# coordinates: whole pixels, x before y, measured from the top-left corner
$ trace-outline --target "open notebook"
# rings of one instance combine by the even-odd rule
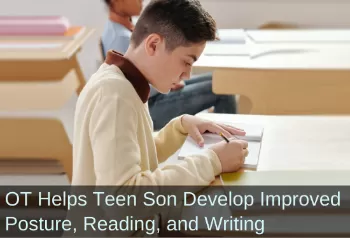
[[[260,125],[251,124],[231,123],[223,122],[225,123],[245,130],[246,134],[245,136],[235,136],[241,139],[248,141],[248,149],[249,153],[245,160],[245,165],[244,163],[243,168],[248,168],[255,169],[258,164],[261,145],[262,140],[263,136],[263,127]],[[211,133],[204,133],[203,136],[205,142],[203,148],[199,147],[197,143],[189,136],[186,139],[178,155],[179,159],[183,159],[185,157],[190,155],[203,153],[208,147],[209,148],[216,143],[223,141],[223,138],[219,135]],[[234,137],[229,139],[235,139]]]

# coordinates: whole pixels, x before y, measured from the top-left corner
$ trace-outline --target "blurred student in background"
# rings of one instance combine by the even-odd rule
[[[193,77],[189,80],[181,81],[182,83],[174,84],[172,90],[167,94],[162,94],[158,92],[151,86],[150,96],[148,102],[150,112],[154,125],[154,129],[158,130],[166,125],[172,119],[183,114],[189,114],[193,115],[214,106],[214,112],[219,113],[228,113],[232,114],[236,113],[236,103],[234,97],[229,95],[215,95],[212,91],[212,78],[211,74],[205,74]],[[104,57],[107,51],[112,49],[124,55],[129,46],[131,37],[134,27],[131,17],[135,16],[139,16],[142,10],[142,0],[104,0],[109,10],[109,18],[106,24],[102,37],[102,46]]]

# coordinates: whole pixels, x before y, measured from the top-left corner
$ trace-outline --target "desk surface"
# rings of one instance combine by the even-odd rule
[[[270,42],[282,43],[283,42],[320,42],[324,43],[339,42],[345,42],[350,43],[350,29],[280,29],[276,30],[270,29],[266,29],[262,30],[244,30],[245,34],[252,38],[255,41],[259,43]],[[238,31],[236,29],[232,29],[232,35]],[[226,35],[230,34],[230,30],[225,30]]]
[[[234,115],[220,114],[205,113],[197,115],[212,120],[219,120],[257,124],[263,125],[264,131],[259,160],[258,171],[295,171],[306,170],[321,171],[328,170],[345,171],[350,170],[350,116],[314,116],[269,116],[247,115]]]
[[[220,41],[218,42],[225,43],[233,43],[240,44],[245,43],[245,39],[246,35],[244,29],[219,29],[218,32],[218,36],[220,39]]]
[[[86,28],[83,33],[78,35],[75,39],[71,40],[44,40],[42,41],[36,40],[16,41],[16,42],[9,40],[0,40],[0,60],[61,60],[67,59],[73,56],[80,48],[90,36],[94,33],[94,29]]]
[[[264,133],[258,169],[256,172],[234,173],[232,175],[237,179],[228,185],[280,185],[284,186],[289,185],[350,185],[350,178],[348,170],[350,170],[350,116],[337,117],[333,116],[320,116],[316,117],[306,116],[269,116],[216,114],[200,113],[200,117],[212,120],[230,120],[247,123],[264,125]],[[264,212],[258,211],[254,213],[245,213],[244,218],[259,219],[265,220],[265,234],[325,234],[349,234],[350,230],[345,220],[350,215],[338,213],[327,214],[298,212],[289,214],[278,212],[274,213],[268,210]],[[182,212],[182,218],[189,220],[195,216],[199,216],[198,229],[194,234],[207,236],[218,235],[223,236],[238,235],[237,232],[231,233],[230,229],[211,232],[204,221],[204,217],[212,217],[228,219],[239,215],[233,214],[229,206],[207,206],[204,210],[194,206],[184,208]],[[342,199],[350,199],[349,193],[342,194]],[[188,235],[194,232],[184,232]],[[321,187],[319,191],[324,191]]]
[[[209,42],[206,47],[202,55],[194,65],[195,68],[238,68],[261,69],[350,69],[350,64],[348,60],[350,56],[350,29],[318,29],[276,30],[255,30],[233,29],[219,29],[219,35],[223,39],[218,42]]]
[[[299,43],[305,43],[309,42],[316,43],[328,43],[343,42],[350,43],[350,29],[305,29],[302,28],[298,29],[218,29],[218,35],[221,41],[221,42],[240,43],[244,43],[247,37],[250,38],[257,43],[266,43],[270,42],[279,43],[286,43],[290,42]]]
[[[350,45],[345,43],[333,44],[275,44],[271,43],[265,44],[257,44],[249,43],[240,45],[219,43],[211,44],[209,43],[201,56],[194,65],[195,68],[207,68],[211,69],[220,68],[264,69],[295,69],[306,70],[310,69],[325,70],[335,69],[340,70],[346,70],[350,69],[350,61],[348,60],[350,56]]]

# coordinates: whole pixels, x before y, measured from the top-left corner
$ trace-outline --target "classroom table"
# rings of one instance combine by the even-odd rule
[[[265,30],[257,29],[248,29],[244,30],[246,35],[249,35],[249,37],[260,43],[268,42],[281,43],[303,43],[307,42],[312,43],[322,43],[326,44],[341,43],[350,43],[350,29],[321,29],[299,28],[293,29],[263,29]],[[232,29],[232,34],[238,30]],[[224,33],[229,34],[228,29]]]
[[[77,56],[83,45],[96,30],[84,26],[81,32],[71,38],[49,37],[26,37],[21,39],[12,37],[1,37],[0,44],[0,90],[1,94],[0,113],[0,127],[2,132],[0,138],[1,145],[0,152],[0,165],[5,164],[9,165],[1,173],[8,174],[58,174],[65,173],[70,181],[72,177],[72,156],[73,128],[75,105],[79,94],[85,85],[86,81],[79,64]],[[58,161],[61,166],[55,166]],[[10,169],[13,165],[16,169]]]
[[[63,39],[50,39],[50,37],[38,38],[28,38],[21,40],[14,40],[11,38],[2,37],[0,41],[0,66],[1,70],[0,75],[0,81],[9,81],[13,82],[17,81],[21,82],[26,81],[45,81],[60,80],[73,69],[77,74],[80,84],[77,90],[78,95],[80,93],[86,82],[86,81],[78,61],[77,55],[81,50],[83,45],[91,36],[95,30],[85,26],[83,32],[79,33],[75,38]]]
[[[219,39],[215,42],[227,43],[229,43],[240,44],[245,43],[245,33],[244,29],[218,29],[217,35]]]
[[[209,71],[213,73],[213,92],[217,94],[238,95],[246,100],[239,105],[239,112],[244,114],[285,115],[346,114],[350,114],[350,105],[346,102],[350,101],[350,64],[348,60],[350,53],[349,42],[305,42],[267,41],[264,35],[260,39],[263,43],[248,41],[244,44],[239,45],[223,43],[208,44],[202,55],[194,65],[194,72],[197,73]]]
[[[350,116],[289,116],[253,115],[202,113],[196,115],[210,120],[218,120],[249,124],[258,124],[264,127],[263,136],[257,171],[283,171],[290,170],[294,171],[307,170],[350,170]]]
[[[60,80],[44,82],[0,82],[0,145],[0,164],[2,167],[1,174],[39,174],[43,175],[52,174],[60,174],[65,173],[70,181],[72,177],[72,156],[73,128],[75,108],[78,96],[76,91],[80,84],[76,73],[73,69]]]
[[[350,177],[349,173],[350,167],[350,116],[281,116],[259,115],[237,115],[206,113],[200,113],[196,116],[210,120],[229,121],[240,123],[263,125],[264,130],[258,166],[256,171],[242,171],[223,174],[212,184],[223,189],[227,186],[273,186],[310,185],[321,186],[350,185]],[[264,218],[267,224],[265,232],[269,235],[292,236],[299,234],[317,234],[322,233],[331,235],[345,233],[350,235],[350,229],[347,224],[350,218],[350,211],[343,211],[339,214],[335,213],[325,217],[312,213],[286,213],[279,211],[255,210],[251,213],[246,212],[244,216],[255,218]],[[199,230],[194,232],[184,232],[189,235],[218,236],[245,235],[245,233],[231,233],[231,231],[208,232],[203,224],[199,221]],[[209,215],[228,218],[232,214],[230,208],[226,207],[214,208],[208,208]],[[196,207],[185,207],[181,214],[182,218],[188,220],[195,214],[202,217],[206,214],[200,214]],[[342,222],[341,227],[332,226],[333,222]],[[302,227],[302,221],[308,222],[309,226]],[[329,222],[329,226],[322,226],[325,222]],[[324,187],[319,187],[319,191],[323,191]],[[350,200],[350,193],[345,197]]]

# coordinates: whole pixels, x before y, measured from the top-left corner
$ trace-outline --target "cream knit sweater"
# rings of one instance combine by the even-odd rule
[[[104,63],[88,82],[79,97],[76,108],[74,131],[73,154],[73,178],[72,185],[205,185],[210,184],[221,171],[221,164],[215,152],[209,150],[203,155],[198,155],[185,158],[181,164],[169,165],[163,168],[159,168],[159,164],[177,151],[184,142],[187,134],[181,123],[181,117],[175,118],[160,131],[154,139],[153,134],[153,126],[147,103],[143,103],[133,86],[126,78],[121,69],[115,65],[111,65]]]

